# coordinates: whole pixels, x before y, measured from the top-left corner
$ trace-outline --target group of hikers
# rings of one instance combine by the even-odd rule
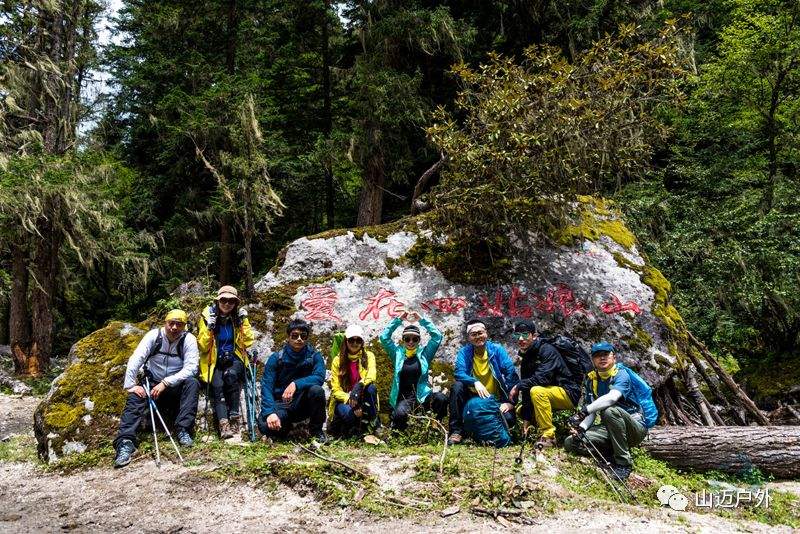
[[[543,338],[532,321],[524,320],[515,324],[513,334],[519,350],[520,372],[503,346],[490,340],[486,323],[476,318],[465,324],[467,343],[457,352],[449,395],[432,389],[428,374],[444,335],[430,320],[413,312],[405,312],[387,325],[378,338],[394,369],[388,401],[391,407],[390,428],[402,433],[413,414],[429,412],[441,422],[449,415],[448,445],[457,445],[468,437],[499,446],[499,440],[510,442],[510,429],[521,419],[523,440],[533,428],[537,433],[536,447],[542,449],[556,446],[553,410],[570,410],[565,450],[579,455],[592,454],[592,449],[601,453],[615,476],[623,480],[630,475],[632,463],[630,449],[643,441],[658,415],[648,386],[636,373],[617,361],[614,346],[605,340],[592,344],[590,356],[568,337]],[[246,350],[255,341],[248,317],[235,288],[223,285],[213,303],[202,312],[197,337],[187,331],[187,314],[180,309],[167,312],[164,326],[147,332],[128,361],[124,384],[128,394],[115,443],[115,467],[127,466],[137,446],[136,432],[149,407],[171,410],[178,444],[191,447],[200,390],[205,389],[222,438],[230,438],[240,431],[242,421],[240,397],[250,356]],[[309,343],[310,325],[302,319],[292,319],[286,327],[286,343],[266,359],[260,384],[261,402],[257,423],[263,442],[286,438],[293,424],[308,419],[308,429],[317,443],[326,444],[330,435],[345,437],[366,433],[384,433],[379,413],[376,356],[368,348],[362,326],[352,324],[332,338],[330,373],[330,399],[326,405],[326,363],[321,353]],[[507,433],[495,440],[485,425],[491,420]],[[425,329],[430,339],[421,347],[421,328]],[[394,335],[402,326],[400,339]]]

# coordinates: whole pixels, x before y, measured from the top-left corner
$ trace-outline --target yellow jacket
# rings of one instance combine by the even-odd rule
[[[216,342],[212,331],[208,329],[207,323],[210,318],[210,307],[207,307],[202,314],[203,321],[200,321],[197,339],[198,348],[200,353],[199,372],[200,379],[208,383],[213,374],[217,359]],[[253,344],[254,338],[251,326],[247,317],[245,317],[234,330],[234,350],[237,357],[241,359],[245,366],[249,365],[249,360],[246,349]]]
[[[342,344],[344,341],[344,334],[340,332],[334,335],[331,353],[331,397],[330,404],[332,408],[336,402],[347,402],[349,398],[349,393],[343,389],[339,379],[340,360],[339,356]],[[359,361],[359,373],[361,377],[361,382],[365,386],[375,382],[377,373],[374,353],[365,349],[367,357],[367,368],[362,367],[360,352],[358,355]]]

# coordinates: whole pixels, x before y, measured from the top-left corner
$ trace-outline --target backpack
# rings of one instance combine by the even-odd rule
[[[643,378],[634,371],[621,363],[617,363],[618,368],[626,370],[630,376],[631,386],[633,392],[635,396],[635,400],[641,409],[645,426],[649,429],[655,426],[659,415],[658,410],[652,398],[652,389]]]
[[[493,395],[483,399],[476,395],[466,403],[463,413],[463,419],[465,432],[478,442],[493,445],[498,448],[504,447],[511,444],[511,437],[502,419],[503,415],[500,412],[500,405]]]
[[[169,356],[173,356],[173,354],[160,352],[163,342],[163,336],[160,328],[157,337],[150,351],[143,364],[143,367],[146,368],[147,364],[152,357],[160,353]],[[182,334],[177,346],[177,355],[182,361],[184,354],[184,345],[186,334]]]
[[[562,357],[572,376],[573,380],[580,384],[587,373],[594,369],[589,353],[574,339],[567,335],[557,335],[552,337],[542,338],[542,342],[549,344],[555,348]]]

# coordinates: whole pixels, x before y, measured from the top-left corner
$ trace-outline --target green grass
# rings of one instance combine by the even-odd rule
[[[34,436],[22,435],[13,435],[7,440],[0,442],[0,461],[7,462],[31,462],[36,461],[37,457],[36,448],[36,442]]]

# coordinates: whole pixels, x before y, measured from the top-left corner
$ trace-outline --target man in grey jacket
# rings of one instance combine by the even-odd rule
[[[187,316],[184,311],[175,309],[166,314],[164,327],[151,330],[143,337],[128,362],[123,387],[128,393],[126,404],[121,419],[118,434],[114,442],[116,452],[115,467],[123,467],[129,463],[137,445],[136,432],[148,407],[147,393],[138,380],[138,372],[143,369],[151,387],[150,394],[161,410],[168,408],[177,409],[175,423],[178,442],[183,446],[190,446],[194,443],[191,436],[196,416],[199,392],[199,383],[196,377],[199,360],[199,352],[195,336],[186,331]]]

